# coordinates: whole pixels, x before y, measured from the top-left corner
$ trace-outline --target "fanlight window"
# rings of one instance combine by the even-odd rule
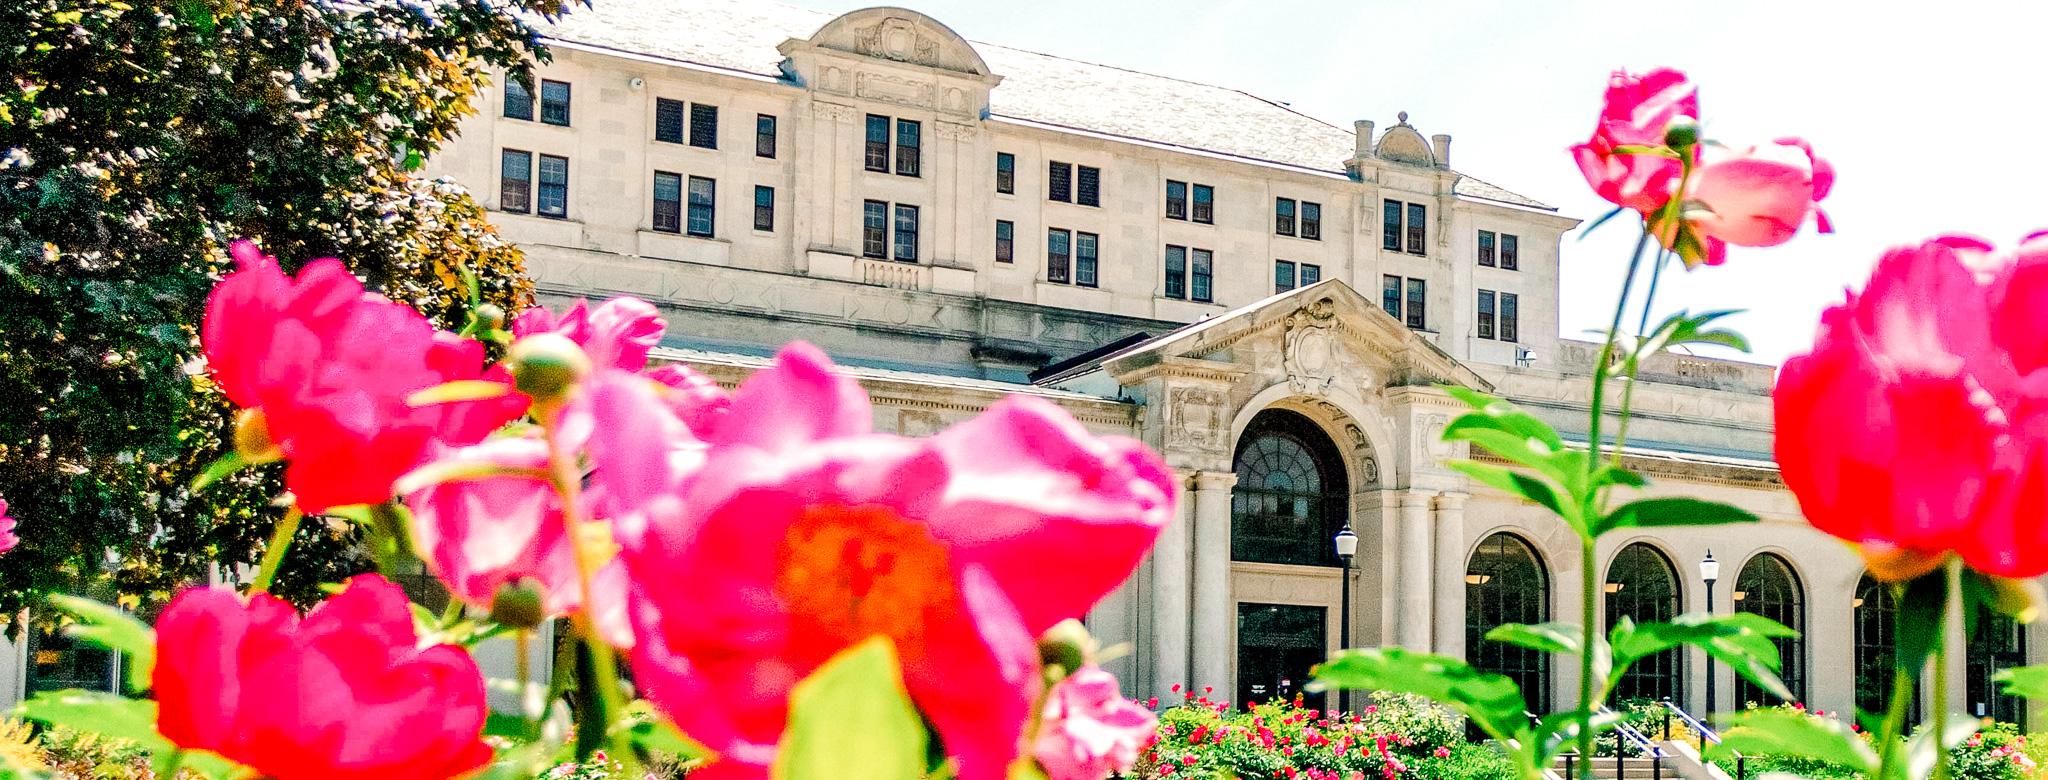
[[[1607,624],[1611,627],[1624,618],[1640,623],[1671,621],[1679,612],[1680,596],[1675,568],[1663,554],[1647,544],[1635,543],[1622,548],[1610,563],[1604,585]],[[1613,695],[1616,701],[1669,698],[1680,702],[1684,693],[1684,658],[1681,652],[1673,649],[1639,660],[1625,672]]]
[[[1236,458],[1237,482],[1233,491],[1232,555],[1236,561],[1331,566],[1339,565],[1331,538],[1344,526],[1349,509],[1347,481],[1339,454],[1329,438],[1304,416],[1283,410],[1268,410],[1255,417],[1240,441]]]
[[[1549,581],[1543,564],[1536,552],[1520,538],[1510,533],[1496,533],[1483,540],[1472,554],[1465,577],[1466,593],[1466,658],[1479,669],[1508,676],[1519,685],[1527,701],[1541,709],[1550,702],[1548,654],[1511,644],[1485,640],[1485,635],[1495,627],[1508,623],[1535,624],[1550,621]]]
[[[1762,553],[1751,558],[1739,572],[1732,597],[1736,611],[1760,615],[1800,632],[1801,636],[1774,639],[1781,661],[1780,677],[1798,702],[1806,697],[1806,667],[1804,635],[1804,593],[1800,582],[1785,559],[1773,553]],[[1776,703],[1776,697],[1737,675],[1737,708],[1750,704],[1765,706]]]

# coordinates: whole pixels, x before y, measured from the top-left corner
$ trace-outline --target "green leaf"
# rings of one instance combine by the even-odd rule
[[[1616,207],[1595,220],[1584,228],[1581,232],[1578,240],[1583,240],[1595,230],[1603,225],[1615,217],[1627,211],[1626,207]]]
[[[685,735],[655,711],[651,704],[643,699],[637,699],[626,705],[625,712],[629,716],[621,721],[634,744],[646,750],[667,754],[682,759],[702,759],[711,756],[711,751]]]
[[[1624,672],[1628,664],[1683,645],[1699,647],[1772,694],[1787,700],[1794,698],[1776,674],[1782,660],[1773,639],[1797,636],[1797,632],[1760,615],[1740,612],[1722,615],[1691,613],[1680,616],[1670,623],[1635,623],[1623,619],[1610,632],[1609,640],[1614,657],[1614,676]]]
[[[895,780],[925,776],[928,734],[902,683],[895,651],[887,639],[876,637],[840,653],[794,688],[788,726],[774,760],[773,777],[777,780],[811,780],[830,777],[845,780]]]
[[[222,779],[241,774],[247,770],[214,754],[202,751],[181,751],[156,731],[157,704],[153,701],[124,698],[110,693],[70,689],[41,693],[19,705],[13,713],[19,718],[132,742],[145,751],[155,755],[180,754],[183,766],[209,778]]]
[[[1584,530],[1576,502],[1566,502],[1548,482],[1512,469],[1468,460],[1458,460],[1447,463],[1450,468],[1464,473],[1482,483],[1510,494],[1520,496],[1545,507],[1583,534]]]
[[[194,479],[190,487],[193,492],[197,492],[249,465],[237,452],[230,451],[207,466],[200,476]]]
[[[1449,440],[1453,431],[1468,428],[1483,428],[1503,431],[1520,437],[1541,440],[1551,452],[1563,448],[1562,440],[1550,425],[1507,401],[1459,386],[1445,385],[1441,389],[1473,407],[1474,411],[1462,415],[1448,425],[1443,436]]]
[[[2035,665],[2002,670],[1993,677],[1993,681],[2000,685],[2002,693],[2032,700],[2048,700],[2048,665]]]
[[[1945,604],[1947,585],[1945,573],[1939,570],[1907,583],[1898,604],[1897,633],[1894,660],[1896,668],[1906,670],[1917,678],[1940,638],[1944,625]]]
[[[1868,744],[1846,725],[1834,720],[1781,709],[1754,709],[1728,716],[1729,727],[1721,732],[1722,742],[1708,748],[1708,757],[1732,759],[1735,753],[1797,757],[1809,759],[1845,768],[1861,774],[1873,773],[1877,769],[1878,757]]]
[[[1502,624],[1489,631],[1485,636],[1485,640],[1502,642],[1547,653],[1565,655],[1577,655],[1581,644],[1581,626],[1557,622],[1539,624]]]
[[[1400,646],[1340,651],[1330,661],[1317,665],[1308,690],[1312,692],[1347,689],[1382,690],[1421,695],[1458,711],[1495,738],[1504,740],[1524,737],[1530,728],[1522,695],[1516,683],[1506,676],[1479,671],[1465,661],[1447,656],[1411,651]]]
[[[148,687],[154,664],[155,636],[153,630],[123,610],[91,599],[53,593],[46,598],[50,606],[75,618],[78,622],[68,627],[65,632],[69,636],[121,654],[129,664],[128,680],[131,691],[140,692]]]
[[[405,399],[409,406],[419,407],[454,402],[462,402],[494,399],[508,395],[514,391],[509,384],[486,380],[453,380],[414,392]]]
[[[1569,485],[1565,469],[1560,466],[1560,451],[1551,448],[1540,439],[1526,437],[1510,432],[1488,427],[1474,426],[1459,427],[1459,421],[1472,418],[1468,415],[1455,420],[1447,427],[1443,438],[1449,441],[1465,440],[1472,443],[1475,448],[1489,452],[1508,461],[1528,467],[1562,484]]]
[[[1906,776],[1913,778],[1931,778],[1938,756],[1935,740],[1937,734],[1931,726],[1915,733],[1905,746],[1906,766]],[[1951,717],[1946,720],[1945,730],[1939,734],[1941,751],[1951,751],[1962,744],[1983,725],[1977,718]]]
[[[1622,528],[1643,527],[1698,526],[1757,522],[1759,518],[1755,514],[1729,504],[1686,497],[1661,497],[1636,500],[1616,508],[1596,525],[1596,535]]]

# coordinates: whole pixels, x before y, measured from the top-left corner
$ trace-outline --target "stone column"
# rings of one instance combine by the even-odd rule
[[[1438,653],[1461,658],[1465,656],[1465,600],[1466,546],[1464,504],[1470,495],[1463,493],[1447,492],[1436,496],[1434,529],[1435,535],[1434,597],[1433,604],[1435,633],[1434,650]]]
[[[1396,576],[1400,594],[1395,629],[1395,643],[1407,648],[1426,651],[1432,647],[1432,577],[1433,537],[1431,519],[1433,491],[1412,489],[1401,494],[1401,513],[1397,543],[1399,547],[1398,572]]]
[[[1235,612],[1230,589],[1230,558],[1231,492],[1236,480],[1235,472],[1200,472],[1194,476],[1194,532],[1192,542],[1192,635],[1191,640],[1192,686],[1213,686],[1225,692],[1236,690],[1231,672],[1235,638]]]
[[[1190,683],[1189,650],[1191,608],[1190,545],[1195,509],[1194,495],[1190,488],[1195,472],[1175,470],[1178,506],[1174,520],[1160,533],[1152,553],[1153,598],[1152,613],[1153,694],[1170,701],[1170,686]]]

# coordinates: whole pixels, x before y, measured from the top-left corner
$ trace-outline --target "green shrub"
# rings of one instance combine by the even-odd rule
[[[1370,703],[1354,715],[1307,709],[1300,703],[1271,702],[1240,711],[1199,696],[1160,714],[1159,740],[1147,750],[1135,775],[1147,779],[1193,777],[1292,778],[1296,780],[1344,780],[1358,773],[1375,780],[1391,777],[1436,780],[1510,780],[1513,772],[1506,758],[1491,747],[1466,742],[1461,718],[1450,711],[1414,696],[1377,692],[1370,695]]]

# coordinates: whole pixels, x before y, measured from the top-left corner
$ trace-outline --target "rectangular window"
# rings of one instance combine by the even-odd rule
[[[1391,316],[1398,320],[1402,318],[1402,278],[1394,275],[1384,275],[1383,280],[1383,297],[1382,301],[1383,309]]]
[[[1494,291],[1482,290],[1477,291],[1477,337],[1481,339],[1494,339],[1495,305],[1496,299]]]
[[[1097,233],[1077,232],[1075,243],[1075,281],[1077,285],[1092,288],[1098,286],[1098,247],[1099,241]]]
[[[1301,205],[1299,232],[1301,238],[1312,240],[1320,240],[1320,203],[1303,201]]]
[[[528,213],[531,209],[531,179],[532,153],[520,150],[502,149],[501,154],[501,186],[499,200],[499,210],[512,213]]]
[[[1518,237],[1511,234],[1502,234],[1500,250],[1499,267],[1505,270],[1518,270]]]
[[[569,83],[557,81],[543,80],[541,84],[541,121],[548,124],[567,126],[571,124],[570,101],[571,88]]]
[[[1078,166],[1076,199],[1079,205],[1095,207],[1100,207],[1100,169],[1092,166]]]
[[[754,229],[760,231],[773,231],[775,221],[774,188],[758,184],[755,188],[754,209]]]
[[[1492,267],[1496,265],[1496,235],[1493,231],[1480,230],[1477,237],[1477,265],[1487,267]]]
[[[886,173],[890,170],[889,166],[890,154],[889,138],[890,120],[885,116],[869,114],[866,118],[865,153],[865,170]]]
[[[896,173],[900,175],[916,177],[921,175],[921,124],[916,121],[899,119],[896,123]]]
[[[1499,339],[1503,341],[1514,342],[1518,340],[1518,295],[1510,293],[1501,293],[1499,297]]]
[[[903,262],[916,262],[918,257],[919,209],[916,205],[899,205],[895,207],[895,244],[894,259]]]
[[[504,85],[502,117],[531,121],[534,117],[534,96],[525,84],[507,74]]]
[[[537,204],[537,213],[542,216],[564,218],[566,214],[569,160],[564,157],[541,154],[539,158],[539,177]]]
[[[1014,263],[1014,223],[1008,220],[997,220],[995,230],[995,261],[1003,263]]]
[[[1213,189],[1210,185],[1194,184],[1192,188],[1192,197],[1191,218],[1194,222],[1204,224],[1213,224],[1213,204],[1214,198]]]
[[[689,146],[708,149],[717,149],[718,110],[716,106],[693,103],[690,108],[690,131]]]
[[[1294,262],[1283,260],[1275,260],[1274,289],[1275,294],[1293,290],[1296,286],[1296,266]]]
[[[1425,230],[1426,218],[1426,207],[1422,204],[1411,203],[1407,204],[1406,251],[1411,254],[1420,255],[1426,255],[1426,234]]]
[[[1306,287],[1320,282],[1320,269],[1319,265],[1303,263],[1299,267],[1299,286]]]
[[[1383,239],[1382,246],[1383,250],[1400,251],[1402,244],[1402,203],[1394,200],[1384,200],[1382,209],[1383,217]]]
[[[1004,152],[998,152],[996,156],[996,192],[1004,194],[1015,194],[1015,154]]]
[[[1295,223],[1296,201],[1288,198],[1276,198],[1275,205],[1275,231],[1277,235],[1286,236],[1295,236]]]
[[[1048,200],[1062,202],[1072,202],[1072,165],[1068,163],[1052,162],[1049,164],[1048,183]]]
[[[714,236],[715,218],[715,180],[703,177],[691,176],[688,181],[687,233],[692,236],[709,237]]]
[[[680,144],[685,142],[685,125],[686,105],[683,101],[660,98],[656,98],[654,139],[659,142]]]
[[[1210,250],[1194,248],[1191,252],[1190,287],[1191,299],[1200,302],[1212,302],[1212,294],[1213,256]]]
[[[1047,247],[1047,282],[1066,283],[1070,281],[1069,272],[1071,232],[1067,230],[1054,228],[1048,230]]]
[[[863,256],[873,258],[887,258],[888,203],[880,201],[869,200],[864,202],[863,219]]]
[[[777,154],[777,116],[761,114],[757,116],[755,153],[757,157],[774,159]]]
[[[1164,296],[1173,299],[1185,299],[1187,251],[1186,247],[1173,245],[1166,246]]]
[[[1188,196],[1186,183],[1182,182],[1169,180],[1166,184],[1165,216],[1167,219],[1182,220],[1187,219]]]
[[[659,232],[677,233],[681,232],[682,193],[682,177],[674,173],[656,171],[654,175],[653,198],[652,229]]]
[[[1421,279],[1407,278],[1406,323],[1411,329],[1427,330],[1427,321],[1425,313],[1426,299],[1426,281]]]

